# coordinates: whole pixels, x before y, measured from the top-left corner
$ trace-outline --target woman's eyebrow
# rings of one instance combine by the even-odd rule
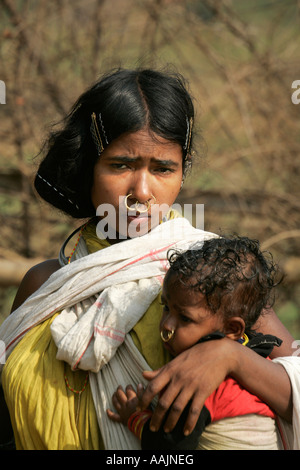
[[[172,161],[174,160],[166,159],[168,160],[162,159],[160,159],[154,158],[150,160],[152,160],[158,164],[168,167],[174,167],[174,168],[179,166],[178,162]]]
[[[134,157],[118,155],[113,155],[115,156],[111,156],[107,157],[107,160],[114,161],[116,161],[124,163],[134,163],[141,160],[143,158],[141,157]],[[178,163],[170,159],[161,159],[153,157],[152,159],[151,157],[151,162],[167,167],[172,167],[176,168],[180,165]]]
[[[133,157],[117,155],[111,155],[113,156],[108,156],[107,155],[106,160],[111,161],[115,161],[127,163],[130,162],[135,162],[137,161],[137,157]]]

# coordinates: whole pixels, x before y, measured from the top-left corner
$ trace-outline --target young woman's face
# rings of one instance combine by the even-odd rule
[[[95,166],[91,196],[93,204],[101,221],[110,227],[107,238],[113,243],[115,229],[115,239],[140,236],[148,232],[156,226],[174,202],[180,190],[182,178],[182,150],[179,144],[173,143],[159,136],[152,137],[146,129],[137,132],[123,135],[116,139],[104,150]],[[162,203],[164,207],[159,207]]]
[[[162,318],[160,324],[160,331],[167,333],[174,330],[173,335],[164,345],[174,357],[196,344],[201,338],[216,331],[222,331],[224,327],[223,319],[220,314],[211,312],[207,306],[204,295],[186,287],[180,281],[177,274],[169,270],[164,281],[161,299],[162,304],[164,305]]]

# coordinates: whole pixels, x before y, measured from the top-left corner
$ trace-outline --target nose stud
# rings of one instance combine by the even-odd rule
[[[151,205],[150,200],[149,200],[142,204],[138,201],[137,200],[134,206],[136,211],[137,211],[140,213],[145,213],[149,211]],[[129,194],[125,197],[124,202],[125,206],[127,210],[132,210],[132,207],[129,207],[127,201],[130,196],[132,196],[131,192],[130,194]],[[141,205],[147,206],[146,207],[146,209],[142,210],[141,211],[138,207]],[[156,198],[151,193],[151,197],[154,201],[154,205],[156,202]]]
[[[163,329],[160,333],[162,341],[164,342],[168,342],[173,336],[175,331],[173,328],[171,331],[167,331]]]

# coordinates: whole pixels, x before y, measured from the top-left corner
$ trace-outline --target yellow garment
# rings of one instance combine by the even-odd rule
[[[2,384],[14,431],[17,450],[52,450],[75,449],[80,450],[103,449],[103,443],[98,425],[89,383],[80,397],[67,387],[65,379],[66,373],[70,387],[78,391],[82,389],[86,375],[85,371],[72,372],[69,366],[63,362],[56,359],[57,349],[50,332],[50,326],[58,312],[55,316],[30,330],[13,350],[6,363],[2,373]],[[131,332],[134,342],[152,369],[158,368],[165,364],[170,358],[163,347],[159,333],[159,324],[161,315],[160,295],[152,304]],[[82,233],[90,253],[108,246],[108,242],[99,240],[96,234],[95,225],[91,223],[86,226]],[[177,214],[171,213],[170,218],[177,217]]]
[[[70,386],[76,390],[82,389],[86,374],[84,371],[72,372],[64,362],[56,360],[56,346],[51,336],[50,326],[56,315],[55,316],[30,330],[15,348],[8,359],[2,374],[2,383],[13,426],[17,450],[54,450],[97,449],[101,447],[101,439],[89,384],[80,397],[80,409],[78,415],[78,422],[76,427],[78,396],[67,388],[64,375],[66,373]]]

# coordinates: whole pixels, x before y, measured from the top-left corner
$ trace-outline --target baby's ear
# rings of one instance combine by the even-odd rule
[[[234,340],[238,340],[239,339],[243,336],[245,329],[245,324],[244,320],[240,317],[232,317],[230,318],[229,318],[225,326],[225,335],[229,338]]]

